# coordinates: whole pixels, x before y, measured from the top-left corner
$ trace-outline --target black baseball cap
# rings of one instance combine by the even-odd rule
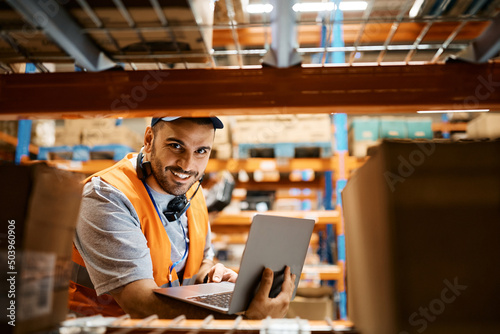
[[[170,117],[156,118],[152,118],[151,124],[151,128],[152,127],[160,121],[164,121],[168,122],[173,121],[182,117],[178,116],[176,117]],[[219,118],[215,117],[207,117],[211,120],[214,127],[214,129],[222,129],[224,126],[222,122]]]

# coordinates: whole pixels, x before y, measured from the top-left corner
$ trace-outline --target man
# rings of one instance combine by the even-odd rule
[[[190,318],[205,317],[210,313],[204,309],[154,294],[153,289],[172,285],[227,281],[236,282],[237,273],[219,264],[214,265],[207,211],[202,192],[198,191],[203,173],[207,165],[216,129],[224,127],[217,117],[196,118],[164,117],[154,118],[145,131],[144,146],[138,156],[129,155],[115,165],[88,178],[84,189],[80,217],[77,227],[73,250],[74,269],[70,289],[70,309],[79,315],[102,314],[108,316],[117,316],[126,313],[137,319],[153,314],[167,319],[183,314]],[[267,316],[280,317],[285,316],[293,292],[295,276],[286,268],[282,292],[275,298],[269,298],[273,275],[269,268],[264,271],[259,289],[245,314],[248,318],[261,319]]]

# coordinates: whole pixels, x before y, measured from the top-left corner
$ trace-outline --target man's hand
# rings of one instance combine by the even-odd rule
[[[289,306],[295,287],[296,274],[291,275],[290,267],[286,266],[284,274],[284,280],[281,289],[281,291],[276,298],[269,298],[269,293],[270,293],[273,281],[273,272],[270,268],[266,268],[263,273],[260,286],[249,307],[245,314],[249,319],[263,319],[269,316],[273,318],[281,318],[285,316],[288,311]]]
[[[226,268],[223,264],[219,263],[218,263],[212,267],[208,273],[208,283],[218,283],[222,281],[226,281],[235,283],[238,276],[238,274],[232,270],[228,268]]]

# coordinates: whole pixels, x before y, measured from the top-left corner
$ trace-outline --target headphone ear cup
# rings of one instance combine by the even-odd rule
[[[143,162],[143,153],[139,152],[137,156],[136,171],[137,175],[139,179],[144,181],[151,173],[152,171],[151,164],[149,161]]]
[[[136,171],[137,175],[140,180],[144,180],[145,178],[143,169],[142,164],[143,155],[142,152],[139,152],[137,156],[136,165]]]
[[[177,196],[168,203],[167,207],[167,211],[172,212],[180,212],[184,209],[188,202],[186,196],[184,195],[180,195],[182,196]]]

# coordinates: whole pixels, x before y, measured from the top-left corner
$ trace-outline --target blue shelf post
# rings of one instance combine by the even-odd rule
[[[348,157],[347,128],[347,114],[335,114],[334,117],[335,135],[336,149],[338,160],[338,173],[336,183],[336,189],[337,207],[340,211],[340,225],[338,229],[337,241],[338,265],[342,267],[343,278],[343,283],[339,292],[340,301],[339,304],[340,317],[343,321],[347,319],[347,297],[345,289],[346,284],[345,279],[346,265],[345,246],[344,223],[342,208],[341,193],[347,182],[347,176],[345,168],[346,162],[346,158]]]
[[[32,121],[30,120],[18,120],[18,131],[17,138],[18,138],[15,155],[15,162],[18,166],[21,162],[23,157],[29,157],[29,147],[31,139],[31,135]],[[36,69],[35,65],[31,63],[27,63],[26,66],[25,73],[35,73]]]

